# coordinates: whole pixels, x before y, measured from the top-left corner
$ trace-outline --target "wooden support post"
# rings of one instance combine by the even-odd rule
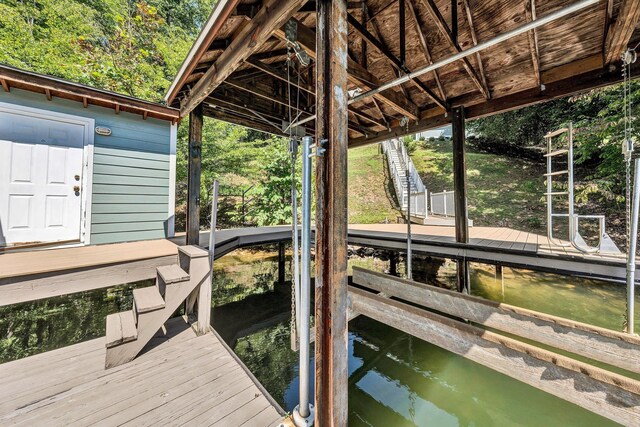
[[[460,106],[452,109],[452,132],[453,154],[454,184],[455,197],[454,201],[455,207],[455,226],[456,242],[463,243],[468,243],[469,239],[468,230],[467,195],[466,181],[465,124],[464,107]],[[469,277],[468,264],[466,260],[457,260],[457,283],[458,291],[469,290]]]
[[[284,285],[285,281],[285,243],[281,241],[278,246],[278,285]]]
[[[188,185],[186,239],[186,245],[199,245],[200,200],[201,155],[203,118],[203,105],[199,104],[190,114],[189,121],[189,149],[188,172]]]
[[[318,144],[326,144],[326,152],[316,162],[316,192],[317,196],[316,233],[315,320],[316,324],[315,367],[315,426],[347,426],[348,416],[348,389],[347,246],[347,148],[348,141],[347,80],[348,47],[347,42],[347,2],[343,0],[319,0],[317,4],[317,80],[316,97],[317,119],[316,140]]]

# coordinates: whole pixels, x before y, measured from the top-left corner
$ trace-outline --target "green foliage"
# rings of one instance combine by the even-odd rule
[[[516,152],[508,149],[509,145],[516,147],[531,146],[544,147],[544,134],[572,122],[576,131],[574,141],[574,157],[579,177],[582,182],[576,186],[577,202],[585,204],[592,201],[620,203],[624,201],[625,176],[622,152],[623,120],[623,89],[621,84],[606,88],[594,90],[584,95],[549,102],[470,122],[468,128],[482,139],[478,144],[493,144],[498,146],[505,144],[503,152]],[[640,101],[640,84],[633,81],[631,92],[632,105],[638,105]],[[637,114],[637,108],[633,106],[633,114]]]
[[[265,163],[264,170],[264,177],[259,188],[256,192],[256,204],[252,211],[258,225],[271,225],[291,223],[292,212],[291,201],[291,188],[292,184],[291,171],[291,157],[286,146],[286,141],[280,138],[273,138],[270,142],[270,159]],[[299,195],[301,191],[300,174],[297,173],[296,187]],[[296,166],[297,171],[301,171],[300,160]]]
[[[524,146],[539,145],[543,142],[543,136],[551,129],[561,126],[566,119],[571,116],[572,104],[567,100],[563,99],[533,106],[469,122],[468,126],[471,131],[490,140],[497,140],[508,144]]]
[[[179,0],[40,0],[36,1],[16,0],[7,0],[0,3],[0,62],[26,69],[154,101],[161,101],[200,27],[211,9],[212,0],[191,0],[183,2]]]

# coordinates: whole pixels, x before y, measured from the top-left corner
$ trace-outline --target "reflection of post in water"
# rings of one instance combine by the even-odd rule
[[[227,344],[233,348],[236,343],[237,339],[255,332],[269,327],[289,318],[290,312],[291,290],[286,282],[284,285],[275,284],[271,290],[262,293],[249,295],[240,300],[217,306],[212,312],[212,324]]]
[[[376,426],[382,420],[388,425],[404,425],[408,421],[421,425],[430,425],[436,416],[442,421],[444,417],[455,417],[458,425],[510,425],[516,420],[504,420],[504,414],[510,412],[505,408],[500,408],[500,403],[483,401],[481,396],[492,395],[485,390],[504,389],[504,377],[494,375],[486,368],[479,366],[461,370],[459,364],[468,362],[428,343],[385,326],[375,327],[377,323],[365,318],[359,318],[351,329],[360,337],[353,340],[353,356],[366,362],[349,377],[350,415]],[[452,389],[452,374],[456,369],[465,375],[465,389]],[[471,395],[476,398],[472,403]]]
[[[285,262],[286,258],[285,253],[285,242],[281,241],[278,245],[278,285],[284,285],[285,281]]]
[[[390,253],[389,251],[389,274],[394,276],[398,276],[397,270],[398,256],[396,252],[395,251],[391,251]]]
[[[505,296],[504,282],[503,271],[503,266],[499,264],[495,264],[495,270],[494,283],[497,283],[499,280],[501,284],[501,290],[502,302],[504,302]]]

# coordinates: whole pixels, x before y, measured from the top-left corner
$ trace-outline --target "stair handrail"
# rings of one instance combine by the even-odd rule
[[[401,140],[395,138],[381,142],[383,151],[386,155],[390,173],[401,208],[405,208],[407,205],[408,197],[411,197],[411,217],[416,215],[425,217],[428,215],[427,198],[428,192],[410,156],[407,155],[406,147]],[[407,178],[406,174],[408,170],[411,185],[405,189]]]

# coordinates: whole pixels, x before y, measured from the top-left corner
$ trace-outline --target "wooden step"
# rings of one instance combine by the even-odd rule
[[[161,277],[165,284],[170,284],[184,281],[189,280],[190,275],[181,268],[176,264],[173,265],[170,265],[157,267],[157,274]]]
[[[134,315],[132,310],[127,310],[129,311],[111,314],[107,316],[106,325],[106,347],[108,348],[137,339],[137,330]]]
[[[179,252],[183,253],[183,254],[188,256],[193,259],[194,258],[198,258],[206,256],[208,256],[209,252],[199,247],[193,245],[189,245],[187,246],[179,246],[178,248]]]
[[[149,287],[134,289],[133,293],[134,301],[134,306],[137,314],[139,314],[157,310],[165,307],[165,302],[158,290],[154,285],[153,287]]]

